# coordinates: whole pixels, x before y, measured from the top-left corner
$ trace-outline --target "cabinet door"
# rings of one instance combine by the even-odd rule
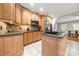
[[[0,2],[0,18],[2,18],[2,4]]]
[[[41,17],[37,14],[32,14],[32,20],[36,20],[39,21],[39,27],[41,24],[40,25],[41,22]]]
[[[21,12],[22,14],[21,10],[21,6],[18,4],[16,4],[16,13],[15,11],[16,15],[16,19],[15,22],[19,24],[21,24],[22,15]]]
[[[0,38],[0,56],[3,56],[3,40],[4,39]]]
[[[27,33],[24,33],[24,45],[28,44],[28,38]]]
[[[23,55],[24,48],[23,50],[24,46],[23,48],[23,35],[15,35],[17,36],[13,37],[13,45],[15,54],[13,55],[21,56],[19,55]]]
[[[2,17],[5,19],[12,19],[10,20],[14,19],[14,12],[15,14],[14,10],[14,6],[15,8],[14,4],[10,3],[12,4],[8,3],[3,3],[2,6]]]
[[[28,25],[32,24],[30,23],[31,21],[31,13],[25,9],[23,9],[22,12],[22,24]]]
[[[23,35],[12,35],[14,36],[9,36],[4,38],[4,45],[3,48],[4,46],[3,52],[4,50],[4,55],[7,56],[12,56],[19,55],[23,55]]]
[[[28,32],[28,43],[32,43],[34,38],[33,37],[33,32]]]
[[[42,39],[41,38],[41,32],[38,32],[38,40]]]
[[[37,41],[38,39],[38,32],[33,32],[34,37],[34,41]]]
[[[44,16],[42,16],[41,25],[41,30],[43,30],[44,32],[45,28],[45,23],[44,23],[46,19],[46,17]]]
[[[11,38],[9,37],[5,37],[4,40],[4,47],[3,45],[4,49],[4,54],[5,56],[9,56],[13,55],[14,51],[13,50],[13,45],[12,47],[13,43],[13,42]]]
[[[58,42],[57,38],[47,36],[43,35],[42,36],[42,43],[43,41],[42,46],[42,55],[45,56],[58,56]]]

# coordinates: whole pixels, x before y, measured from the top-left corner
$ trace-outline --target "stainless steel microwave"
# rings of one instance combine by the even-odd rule
[[[39,25],[39,21],[33,20],[31,22],[31,26],[38,26]]]

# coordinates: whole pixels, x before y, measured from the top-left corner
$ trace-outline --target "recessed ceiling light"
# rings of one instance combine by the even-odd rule
[[[31,6],[34,6],[34,3],[30,3]]]
[[[40,11],[43,11],[43,8],[40,8]]]

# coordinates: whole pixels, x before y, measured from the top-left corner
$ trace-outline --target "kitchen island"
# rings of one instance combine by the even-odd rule
[[[42,33],[42,38],[41,36],[42,42],[42,55],[45,56],[61,56],[65,55],[66,48],[67,42],[67,33],[66,32],[64,33],[59,34],[59,35],[47,33],[43,32],[45,33]]]
[[[6,33],[0,34],[0,56],[18,56],[23,55],[24,48],[23,45],[23,32],[10,32]]]

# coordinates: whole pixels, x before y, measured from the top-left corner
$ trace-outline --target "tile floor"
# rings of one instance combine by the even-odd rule
[[[69,56],[79,56],[79,42],[71,41],[69,39],[66,51],[66,54],[64,55]]]
[[[38,42],[28,45],[24,47],[24,55],[22,56],[42,56],[42,41],[38,41]],[[65,56],[79,56],[79,42],[71,41],[68,40],[68,44],[66,50]]]
[[[42,41],[37,41],[39,42],[36,42],[32,44],[28,45],[24,47],[24,56],[42,56]]]

